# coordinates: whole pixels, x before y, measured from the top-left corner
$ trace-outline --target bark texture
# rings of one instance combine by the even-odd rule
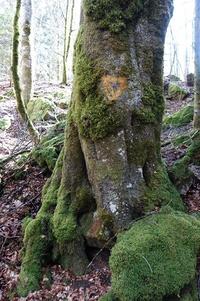
[[[112,245],[111,241],[114,234],[129,227],[134,218],[167,204],[182,210],[183,206],[179,196],[169,179],[161,161],[160,148],[160,134],[164,104],[162,79],[163,71],[163,52],[165,35],[168,23],[172,14],[172,0],[139,1],[127,0],[94,1],[90,0],[85,0],[84,6],[85,14],[83,23],[76,43],[74,69],[75,79],[72,98],[66,130],[65,145],[52,176],[44,189],[42,206],[36,219],[29,223],[25,232],[25,255],[21,271],[19,293],[25,295],[28,291],[36,289],[38,282],[38,276],[33,279],[29,276],[36,262],[37,268],[41,270],[44,258],[41,254],[40,244],[38,244],[38,235],[44,237],[45,243],[42,250],[43,255],[51,248],[51,260],[60,261],[63,266],[72,270],[77,273],[84,273],[88,261],[85,246],[96,247],[102,247],[106,242],[108,248]],[[35,249],[34,254],[40,254],[35,261],[31,258],[32,250],[30,246]],[[46,225],[49,231],[43,230],[41,223]],[[31,233],[37,233],[36,237]]]
[[[62,82],[63,84],[67,84],[67,68],[66,64],[67,64],[66,60],[67,44],[67,26],[68,16],[69,0],[67,0],[66,5],[66,7],[64,19],[64,41],[63,58],[63,63],[62,78]]]
[[[194,127],[199,130],[200,128],[200,2],[197,0],[195,2],[195,91],[194,110]]]
[[[20,52],[20,78],[21,86],[22,98],[24,102],[25,106],[26,106],[29,101],[31,96],[32,84],[32,69],[31,48],[31,44],[30,39],[31,29],[32,7],[32,1],[30,0],[22,0],[22,2],[21,27]]]

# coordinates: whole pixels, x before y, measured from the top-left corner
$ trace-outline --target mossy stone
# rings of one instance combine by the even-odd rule
[[[163,121],[163,126],[165,127],[170,126],[179,127],[185,125],[189,123],[193,120],[194,109],[193,105],[187,105],[187,106],[182,108],[177,112],[173,114],[170,116],[165,117]]]
[[[170,209],[170,211],[154,214],[139,221],[134,223],[130,229],[123,234],[119,235],[117,242],[112,251],[110,259],[110,264],[112,272],[112,291],[120,301],[143,301],[162,300],[164,296],[175,294],[178,295],[183,287],[189,283],[194,279],[196,271],[197,257],[200,245],[200,221],[196,218],[187,214],[174,211]]]

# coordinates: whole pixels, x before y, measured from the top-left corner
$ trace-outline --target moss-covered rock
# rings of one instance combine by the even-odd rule
[[[55,110],[55,106],[52,102],[47,99],[43,98],[36,98],[30,101],[29,102],[27,106],[27,111],[31,120],[31,121],[36,122],[43,121],[41,120],[46,120],[50,119],[51,115],[53,115]]]
[[[3,116],[5,117],[0,118],[0,130],[4,131],[10,128],[11,124],[11,121],[9,117],[7,116]]]
[[[118,236],[117,242],[112,251],[110,262],[112,273],[112,293],[116,296],[116,300],[125,301],[154,301],[152,300],[161,301],[165,296],[178,295],[183,287],[190,283],[195,277],[198,251],[200,246],[200,221],[196,218],[180,212],[176,212],[169,208],[165,208],[159,213],[145,218],[139,221],[134,223],[130,230]],[[102,300],[115,300],[108,295],[107,299]],[[186,297],[180,300],[191,300]]]
[[[54,168],[60,152],[63,146],[64,142],[64,134],[65,122],[61,122],[57,124],[56,124],[54,128],[45,135],[37,146],[33,149],[32,153],[32,157],[41,167],[47,166],[50,171],[53,171],[53,167]]]
[[[168,97],[171,99],[183,100],[188,94],[188,91],[183,88],[179,85],[175,83],[171,83],[169,86],[168,91]]]
[[[187,105],[187,106],[183,108],[179,111],[175,113],[170,116],[165,117],[163,121],[163,125],[164,127],[171,126],[177,127],[185,125],[191,122],[192,122],[193,119],[194,109],[193,105]]]
[[[179,191],[184,190],[184,186],[186,185],[187,186],[192,184],[193,173],[190,168],[189,168],[191,164],[199,166],[200,164],[200,157],[199,153],[200,147],[200,141],[199,132],[195,132],[192,136],[189,137],[188,142],[188,147],[186,152],[184,156],[180,159],[175,162],[173,166],[169,169],[169,173],[172,180],[175,184]]]

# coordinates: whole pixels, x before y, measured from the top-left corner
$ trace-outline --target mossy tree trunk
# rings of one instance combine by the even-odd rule
[[[170,204],[178,209],[183,209],[179,196],[169,180],[161,161],[160,148],[160,137],[162,118],[164,107],[162,75],[163,77],[163,52],[166,29],[172,13],[172,1],[168,0],[139,1],[127,0],[113,0],[108,2],[85,0],[84,7],[85,17],[76,43],[74,68],[75,76],[73,92],[66,130],[65,144],[50,181],[46,184],[43,194],[42,206],[35,220],[29,223],[25,232],[25,255],[22,265],[20,280],[19,293],[24,295],[38,287],[39,274],[33,272],[41,269],[46,253],[51,254],[51,260],[60,261],[63,266],[72,270],[77,273],[84,273],[88,262],[87,255],[85,250],[86,246],[95,247],[101,247],[112,238],[115,233],[128,227],[134,218],[165,204]],[[44,238],[43,245],[40,237]]]
[[[200,128],[200,2],[197,0],[195,0],[195,92],[194,111],[194,127],[199,130]]]
[[[34,141],[36,144],[39,140],[39,135],[28,115],[25,104],[23,99],[22,94],[19,75],[19,38],[20,34],[19,29],[19,20],[21,8],[21,0],[17,0],[16,3],[16,8],[13,25],[13,33],[12,54],[12,75],[14,87],[17,103],[18,110],[23,121],[26,125],[28,130]]]

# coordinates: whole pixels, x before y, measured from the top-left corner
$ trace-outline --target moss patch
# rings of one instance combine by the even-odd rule
[[[107,98],[103,94],[98,91],[98,85],[100,84],[103,70],[98,69],[98,65],[87,56],[84,50],[84,32],[81,30],[79,34],[76,46],[75,56],[76,60],[75,65],[75,89],[73,96],[75,99],[75,106],[73,109],[73,114],[77,123],[80,133],[83,137],[90,138],[95,141],[96,140],[101,139],[112,133],[122,125],[122,121],[123,115],[120,109],[114,105],[109,103]]]
[[[173,83],[169,85],[168,94],[169,98],[171,98],[179,100],[183,100],[188,94],[188,93],[185,89],[174,83]]]
[[[107,29],[114,33],[118,33],[125,29],[128,23],[130,23],[143,7],[143,0],[134,0],[136,1],[128,0],[84,0],[84,6],[86,14],[93,20],[98,23],[99,27],[103,29]]]
[[[182,201],[178,192],[169,179],[166,169],[164,166],[160,165],[161,166],[158,166],[157,170],[151,178],[150,183],[148,183],[147,189],[146,189],[144,198],[145,206],[145,212],[153,210],[156,206],[159,207],[166,205],[171,205],[174,209],[184,211],[185,209]]]
[[[200,223],[198,219],[183,213],[173,211],[170,209],[166,209],[157,214],[153,215],[135,223],[128,231],[123,234],[118,236],[118,240],[112,251],[110,262],[112,273],[112,291],[120,301],[128,301],[133,300],[137,301],[154,300],[162,300],[163,296],[175,294],[178,295],[183,287],[194,279],[196,271],[197,257],[200,245]]]
[[[162,89],[152,84],[145,84],[143,88],[142,107],[136,108],[134,108],[133,115],[135,118],[143,122],[144,123],[157,123],[159,120],[161,123],[163,113],[164,111],[164,100],[163,93]]]
[[[42,267],[48,260],[51,255],[50,248],[51,250],[51,244],[53,240],[52,225],[52,221],[53,211],[56,205],[57,201],[57,193],[59,186],[60,182],[63,154],[63,152],[61,152],[56,164],[54,171],[50,180],[46,184],[43,189],[43,201],[42,206],[38,213],[36,218],[31,221],[28,218],[24,228],[25,229],[23,259],[20,274],[18,288],[18,294],[21,296],[26,296],[29,292],[34,291],[39,289],[39,283],[41,279],[42,273]]]
[[[47,120],[52,113],[54,112],[55,108],[54,104],[50,101],[46,99],[42,98],[37,98],[30,101],[29,102],[27,106],[27,111],[31,121],[36,122],[44,120]]]
[[[11,121],[9,117],[7,116],[0,118],[0,130],[4,131],[10,128],[11,125]]]
[[[177,127],[185,125],[189,123],[193,120],[194,108],[192,105],[189,105],[183,108],[179,111],[170,116],[165,117],[163,122],[163,126],[165,127],[168,126],[172,126]]]
[[[34,160],[42,167],[47,166],[50,171],[53,171],[53,167],[54,168],[60,152],[63,146],[64,142],[64,132],[65,124],[66,123],[62,122],[58,124],[47,134],[47,135],[43,137],[39,144],[33,149],[32,154],[31,154]]]

